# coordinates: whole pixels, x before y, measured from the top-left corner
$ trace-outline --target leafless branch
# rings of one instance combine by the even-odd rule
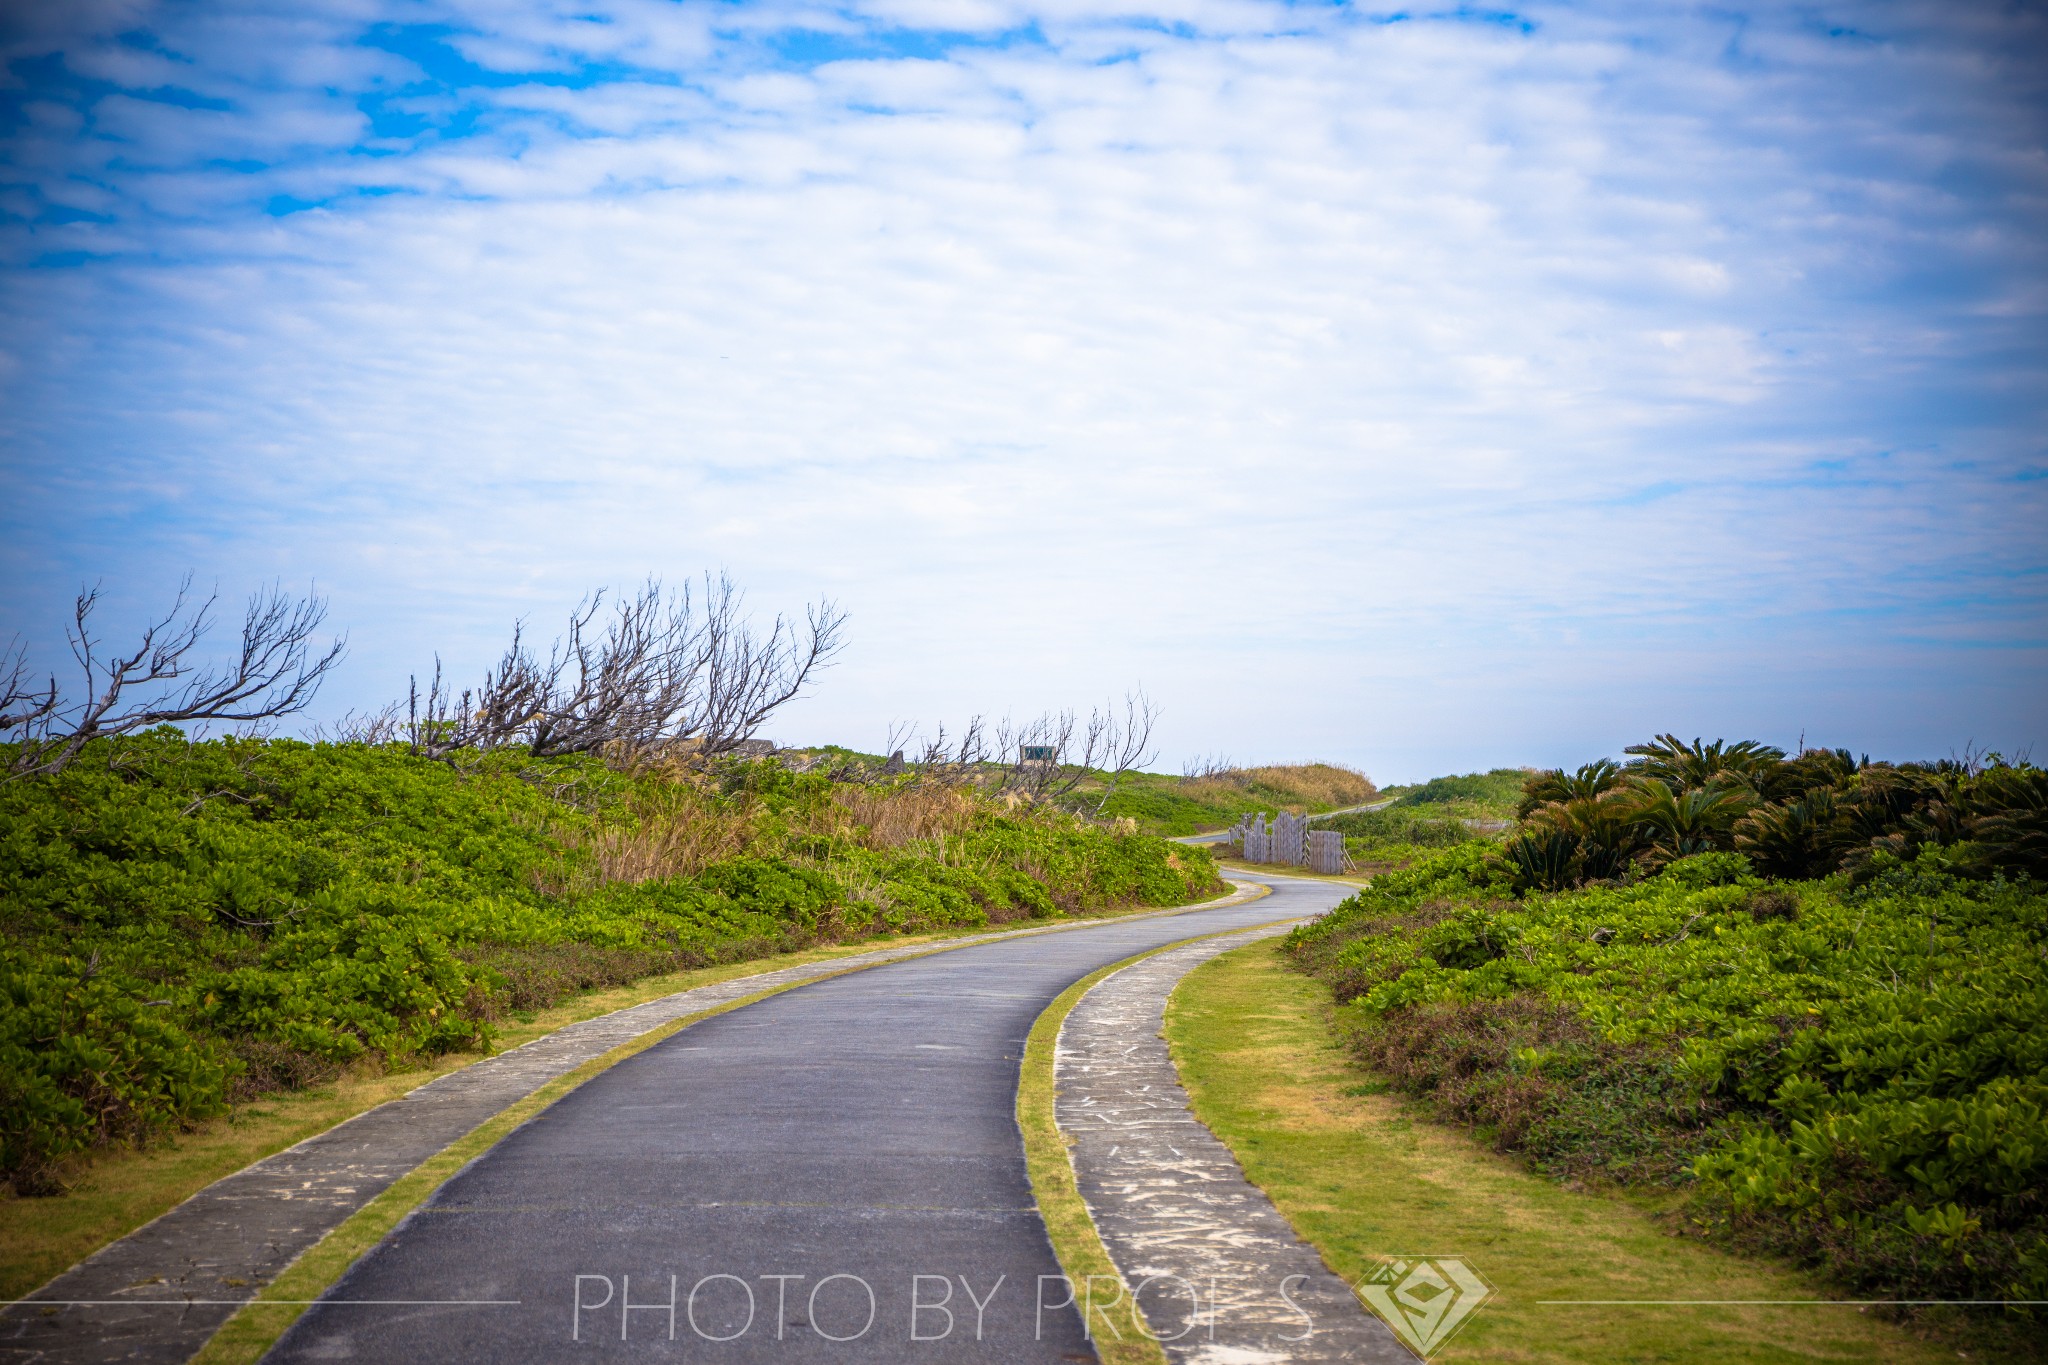
[[[1126,693],[1120,710],[1112,706],[1091,714],[1089,730],[1094,767],[1104,773],[1103,793],[1096,807],[1096,815],[1100,815],[1124,778],[1131,772],[1147,767],[1157,760],[1158,750],[1152,746],[1152,736],[1159,714],[1158,707],[1141,688]]]
[[[1105,785],[1094,809],[1099,816],[1125,776],[1157,759],[1151,738],[1159,710],[1141,688],[1125,695],[1122,706],[1094,707],[1084,719],[1072,711],[1047,712],[1020,724],[1005,721],[996,729],[995,748],[1011,764],[1003,788],[1038,804],[1057,803],[1070,797],[1085,780],[1099,776]]]
[[[995,749],[1008,765],[1001,789],[1036,804],[1054,804],[1071,793],[1089,771],[1089,753],[1074,750],[1078,719],[1071,710],[1046,712],[1018,724],[1006,718],[995,730]]]
[[[680,745],[702,761],[731,753],[756,734],[772,713],[802,693],[841,648],[846,615],[826,600],[808,607],[802,625],[778,615],[764,636],[743,616],[741,594],[728,578],[707,576],[701,604],[687,587],[672,592],[652,578],[634,595],[620,597],[601,622],[603,590],[581,601],[544,662],[527,644],[521,622],[506,652],[478,689],[457,692],[444,682],[439,659],[424,699],[414,679],[407,708],[406,734],[415,751],[437,758],[523,743],[536,758],[620,748],[634,752]]]
[[[711,758],[731,751],[758,732],[769,716],[801,693],[842,648],[846,614],[827,599],[807,606],[801,626],[777,614],[766,636],[758,636],[740,613],[741,597],[727,576],[707,577],[701,648],[687,693],[698,705],[697,715],[681,717],[688,732],[678,737],[699,739],[702,753]]]
[[[20,691],[18,654],[0,735],[19,729],[21,744],[10,767],[16,775],[57,772],[70,764],[89,741],[165,725],[195,722],[259,723],[303,711],[345,651],[345,639],[337,638],[318,654],[310,642],[326,616],[326,602],[316,595],[290,598],[275,585],[250,597],[235,658],[226,666],[198,668],[190,656],[210,627],[217,594],[189,608],[191,577],[186,575],[169,612],[146,627],[131,653],[106,655],[90,621],[101,594],[97,586],[79,593],[68,635],[72,654],[84,676],[84,700],[66,704],[53,681],[44,693],[27,693],[25,701],[12,700]],[[138,703],[135,691],[154,688],[154,694]]]
[[[978,785],[988,776],[986,769],[989,759],[985,720],[980,715],[971,718],[957,737],[949,739],[946,729],[941,725],[931,740],[920,745],[912,762],[920,782],[952,786]]]
[[[4,674],[5,682],[0,685],[0,742],[10,738],[13,731],[19,730],[25,735],[34,735],[58,711],[59,689],[54,677],[50,677],[39,691],[29,669],[25,644],[17,636],[0,656],[0,674]]]
[[[376,710],[360,712],[351,709],[331,724],[321,723],[312,726],[309,735],[316,742],[347,744],[381,745],[392,742],[400,737],[404,729],[403,708],[397,703],[392,703]]]

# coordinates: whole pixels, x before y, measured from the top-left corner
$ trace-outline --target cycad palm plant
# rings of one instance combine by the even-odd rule
[[[1647,845],[1642,829],[1621,789],[1609,788],[1597,794],[1546,803],[1531,812],[1522,834],[1508,846],[1509,857],[1523,883],[1552,889],[1621,877]],[[1568,848],[1568,868],[1558,861]]]
[[[1527,830],[1505,844],[1503,852],[1518,889],[1560,890],[1580,884],[1583,846],[1578,836],[1566,829],[1540,827]]]
[[[1596,798],[1620,785],[1622,778],[1622,767],[1611,760],[1601,759],[1578,768],[1575,773],[1567,775],[1561,768],[1539,772],[1528,780],[1516,813],[1518,819],[1526,819],[1537,809],[1546,804]]]
[[[1784,750],[1749,739],[1732,744],[1720,739],[1706,745],[1697,737],[1689,745],[1668,732],[1649,743],[1629,746],[1625,751],[1639,760],[1630,767],[1634,775],[1652,779],[1677,792],[1687,792],[1717,784],[1725,786],[1728,778],[1738,778],[1753,786],[1768,777],[1784,760]]]
[[[1811,790],[1840,788],[1871,762],[1866,754],[1860,760],[1847,749],[1805,749],[1797,757],[1773,764],[1753,766],[1741,776],[1761,800],[1778,803],[1797,800]]]
[[[1677,792],[1660,781],[1640,781],[1624,800],[1624,808],[1636,824],[1647,829],[1650,857],[1660,863],[1699,853],[1732,849],[1732,826],[1754,804],[1754,795],[1738,785],[1711,785]]]
[[[1821,876],[1834,869],[1837,858],[1837,809],[1834,792],[1822,786],[1786,804],[1758,806],[1747,813],[1731,827],[1735,849],[1749,857],[1757,870],[1765,875],[1793,879]]]
[[[1996,867],[2015,869],[2036,878],[2048,877],[2048,772],[2028,765],[1993,767],[1974,783],[1968,799],[1972,813],[1965,826],[1981,849],[1985,861]]]

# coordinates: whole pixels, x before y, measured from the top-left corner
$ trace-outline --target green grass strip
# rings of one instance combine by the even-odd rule
[[[1030,1182],[1058,1261],[1083,1303],[1092,1307],[1088,1329],[1102,1365],[1167,1365],[1159,1343],[1141,1330],[1133,1332],[1130,1291],[1104,1247],[1078,1187],[1066,1140],[1056,1123],[1055,1050],[1060,1029],[1079,1000],[1101,980],[1131,964],[1212,935],[1204,935],[1143,951],[1094,971],[1071,985],[1039,1016],[1027,1038],[1015,1111],[1023,1139]],[[1090,1286],[1107,1283],[1118,1291],[1100,1302],[1088,1292]],[[1127,1310],[1112,1319],[1109,1309],[1124,1304]],[[1220,932],[1237,934],[1254,925]]]

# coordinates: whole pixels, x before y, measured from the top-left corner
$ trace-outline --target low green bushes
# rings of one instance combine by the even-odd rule
[[[1396,789],[1394,808],[1432,808],[1473,816],[1497,816],[1510,812],[1521,798],[1531,772],[1520,768],[1497,768],[1486,772],[1438,777],[1416,786]]]
[[[1670,860],[1658,874],[1558,894],[1518,889],[1518,868],[1483,845],[1466,844],[1391,874],[1289,940],[1296,963],[1331,983],[1353,1048],[1402,1087],[1560,1176],[1675,1183],[1691,1190],[1690,1218],[1714,1234],[1795,1254],[1874,1296],[2042,1300],[2048,1291],[2048,888],[2025,878],[1969,874],[1963,854],[1925,846],[1909,863],[1877,849],[1860,880],[1766,881],[1739,854],[1711,853]]]
[[[1452,846],[1489,837],[1462,817],[1444,815],[1432,809],[1396,806],[1380,810],[1355,812],[1318,821],[1316,828],[1333,829],[1345,835],[1347,851],[1362,864],[1383,866],[1402,864]]]
[[[908,782],[859,788],[763,763],[729,768],[717,782],[670,772],[616,772],[590,757],[538,761],[501,751],[464,770],[389,747],[236,740],[195,743],[163,731],[93,744],[63,773],[0,784],[0,1172],[23,1194],[58,1188],[66,1158],[104,1143],[143,1139],[265,1089],[316,1081],[355,1061],[400,1065],[414,1055],[489,1048],[495,1018],[544,1006],[575,990],[864,935],[994,923],[1125,905],[1182,903],[1221,887],[1205,852]]]
[[[1415,786],[1391,789],[1391,800],[1380,809],[1353,812],[1317,822],[1319,828],[1336,830],[1346,837],[1346,849],[1361,869],[1370,872],[1404,865],[1433,852],[1467,842],[1496,839],[1508,824],[1530,773],[1522,769],[1506,768],[1479,773],[1440,777]]]

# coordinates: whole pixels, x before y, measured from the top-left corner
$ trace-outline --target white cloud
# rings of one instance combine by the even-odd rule
[[[1886,47],[1855,47],[1800,31],[1796,15],[1748,27],[1738,61],[1713,17],[1541,11],[1536,33],[1473,23],[1356,24],[1341,14],[1198,3],[1176,13],[1202,37],[1133,25],[1121,9],[1034,10],[1049,40],[894,56],[852,16],[752,9],[720,17],[721,44],[690,8],[454,10],[470,60],[526,77],[594,60],[673,66],[576,88],[550,81],[409,96],[439,122],[473,106],[482,132],[381,139],[367,156],[348,80],[391,90],[393,58],[249,20],[190,86],[233,92],[230,112],[172,110],[121,94],[91,101],[91,124],[148,151],[147,168],[96,157],[57,119],[22,134],[49,201],[69,192],[117,223],[40,227],[24,249],[113,252],[93,268],[15,272],[9,308],[37,325],[0,390],[0,432],[19,488],[7,571],[45,597],[108,563],[137,578],[197,561],[232,585],[279,572],[329,583],[358,643],[349,701],[388,691],[436,649],[480,659],[515,614],[553,615],[594,582],[729,564],[770,605],[827,590],[855,609],[858,648],[801,723],[861,743],[892,719],[1077,701],[1141,678],[1167,703],[1175,744],[1254,756],[1335,752],[1395,777],[1454,762],[1556,758],[1604,733],[1792,727],[1872,748],[2041,732],[2041,165],[1988,44],[1940,19]],[[815,66],[773,62],[745,34],[782,23],[874,48]],[[985,33],[1014,27],[1008,11],[981,7],[883,18]],[[333,203],[278,220],[233,208],[278,192]],[[1925,701],[1945,678],[1966,710],[1944,716]],[[369,21],[368,10],[327,13],[321,34]],[[279,162],[253,174],[208,164],[245,155]]]

